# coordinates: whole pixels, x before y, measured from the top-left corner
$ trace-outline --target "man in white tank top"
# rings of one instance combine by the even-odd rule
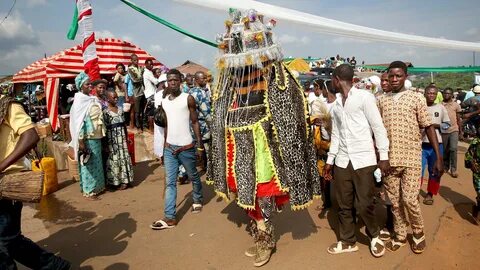
[[[167,122],[167,126],[164,131],[165,135],[164,163],[165,169],[166,184],[164,210],[164,218],[153,223],[150,228],[157,230],[173,228],[177,224],[176,217],[177,178],[179,165],[183,165],[185,168],[189,177],[192,181],[193,191],[193,200],[192,213],[199,213],[202,209],[202,202],[203,200],[201,180],[196,168],[196,157],[205,151],[201,137],[196,108],[195,99],[188,94],[182,92],[180,88],[181,80],[181,74],[177,69],[172,69],[167,74],[167,78],[169,93],[162,101],[162,106],[166,114]],[[196,139],[196,143],[193,139],[190,132],[190,124],[192,126]]]

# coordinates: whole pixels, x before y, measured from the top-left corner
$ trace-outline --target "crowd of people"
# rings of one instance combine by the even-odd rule
[[[349,64],[357,70],[356,67],[360,68],[362,67],[358,65],[357,60],[355,56],[349,57],[343,57],[338,54],[335,56],[319,59],[320,60],[310,61],[309,64],[311,69],[316,68],[334,68],[342,64]],[[364,61],[362,61],[362,66],[364,63]]]
[[[338,204],[339,240],[327,248],[330,255],[357,251],[355,231],[356,215],[363,220],[371,240],[370,249],[373,256],[380,257],[388,250],[395,251],[407,244],[407,223],[413,231],[411,247],[414,253],[422,253],[426,246],[423,219],[420,209],[419,192],[422,186],[424,171],[428,169],[428,185],[423,204],[432,205],[440,187],[441,177],[444,171],[457,178],[457,143],[462,136],[462,122],[478,115],[480,104],[480,86],[474,85],[471,91],[474,96],[458,97],[450,87],[441,91],[432,83],[422,93],[406,89],[407,68],[403,62],[395,61],[380,78],[382,92],[375,95],[368,89],[358,89],[354,83],[354,68],[349,64],[342,64],[336,67],[330,81],[321,79],[313,81],[313,91],[307,86],[304,93],[308,104],[313,140],[321,181],[323,204],[321,208],[325,210]],[[79,92],[75,94],[72,106],[70,127],[72,142],[79,164],[81,191],[86,198],[95,199],[108,187],[121,190],[128,188],[134,179],[131,157],[128,151],[127,121],[141,131],[148,116],[144,116],[147,99],[153,100],[155,109],[161,108],[165,114],[167,126],[154,126],[154,152],[165,168],[165,215],[150,226],[154,231],[176,227],[176,205],[177,183],[192,182],[193,193],[192,213],[200,213],[203,206],[201,172],[197,171],[198,160],[202,171],[207,169],[208,154],[210,147],[211,105],[210,79],[205,73],[183,74],[174,69],[166,72],[153,68],[153,60],[147,59],[144,63],[145,68],[139,66],[137,56],[132,54],[129,68],[119,62],[113,81],[116,89],[108,89],[106,80],[91,81],[85,73],[79,74],[74,81]],[[467,153],[465,166],[473,171],[473,180],[477,196],[477,204],[473,209],[473,215],[477,217],[480,204],[480,139],[475,137]],[[387,222],[381,225],[374,213],[375,202],[378,195],[386,206]],[[45,252],[51,262],[64,266],[69,263]],[[15,120],[5,117],[2,125],[21,119],[19,109]],[[27,125],[18,132],[18,141],[22,142],[22,130],[29,130]],[[127,104],[132,104],[133,114],[129,114]],[[469,112],[462,115],[462,107],[470,108]]]
[[[268,263],[276,247],[275,227],[271,218],[289,202],[292,210],[306,209],[318,195],[323,199],[322,211],[337,206],[338,241],[325,248],[332,255],[358,251],[356,228],[357,218],[363,219],[370,242],[369,249],[373,257],[382,257],[387,250],[394,252],[408,244],[407,236],[410,226],[412,233],[411,250],[417,254],[424,252],[427,245],[424,222],[420,204],[433,205],[444,171],[458,178],[457,149],[465,121],[478,128],[477,119],[480,114],[480,86],[475,86],[462,98],[449,88],[441,91],[433,84],[425,88],[423,93],[410,90],[406,83],[408,75],[406,63],[393,61],[378,80],[369,80],[383,90],[374,92],[364,83],[358,84],[354,79],[356,60],[337,57],[317,64],[335,68],[330,79],[319,79],[302,87],[283,63],[283,56],[272,38],[272,24],[264,24],[262,15],[250,10],[244,13],[231,8],[226,25],[227,32],[219,38],[219,47],[224,51],[217,64],[219,70],[214,93],[211,76],[202,72],[183,74],[175,69],[167,70],[155,69],[153,59],[147,59],[141,64],[137,55],[132,54],[127,68],[122,62],[117,64],[112,89],[105,79],[92,80],[84,71],[75,78],[76,90],[70,110],[71,145],[79,167],[81,193],[88,199],[97,200],[106,188],[121,190],[129,188],[134,180],[129,131],[143,132],[144,128],[154,129],[154,152],[165,171],[163,217],[149,225],[152,230],[167,230],[177,226],[177,184],[192,182],[192,214],[201,213],[204,207],[202,173],[207,172],[207,181],[221,197],[234,200],[252,218],[247,228],[255,243],[244,252],[246,256],[254,258],[254,266],[260,267]],[[15,260],[34,269],[70,269],[68,262],[42,249],[20,234],[22,202],[0,199],[0,269],[16,269]],[[29,117],[20,105],[2,95],[0,99],[0,138],[8,143],[0,148],[0,173],[14,173],[22,168],[22,157],[35,146],[39,139]],[[480,206],[480,135],[477,131],[465,157],[465,167],[472,170],[477,202],[473,207],[472,216],[477,219]],[[387,221],[382,222],[374,212],[379,199],[385,207]],[[420,194],[425,170],[429,170],[426,196],[421,201]],[[243,35],[231,31],[232,27],[243,30]]]

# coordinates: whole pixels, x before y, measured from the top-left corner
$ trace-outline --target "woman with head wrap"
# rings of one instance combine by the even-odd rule
[[[101,105],[97,97],[89,95],[91,84],[88,75],[82,72],[75,78],[76,87],[81,91],[75,94],[73,104],[70,113],[70,130],[72,138],[70,145],[74,149],[75,157],[79,164],[80,183],[81,191],[86,198],[97,199],[97,195],[103,191],[105,187],[105,183],[102,156],[102,147],[101,140],[105,135],[105,128],[103,120],[102,109]]]

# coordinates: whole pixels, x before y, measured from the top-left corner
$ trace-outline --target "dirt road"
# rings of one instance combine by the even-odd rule
[[[204,187],[206,206],[201,214],[190,214],[191,198],[191,185],[179,186],[178,203],[179,226],[168,231],[153,231],[148,226],[163,215],[163,168],[155,162],[142,162],[135,167],[136,178],[135,187],[124,191],[106,192],[100,201],[88,201],[81,196],[78,183],[70,181],[66,172],[61,172],[62,189],[44,199],[40,204],[25,206],[23,214],[23,233],[45,248],[71,261],[76,269],[210,269],[253,269],[252,259],[244,256],[243,252],[253,242],[244,230],[249,218],[233,203],[229,204],[218,199],[209,185]],[[364,229],[359,226],[359,240],[360,251],[354,254],[330,255],[326,252],[327,246],[337,240],[333,229],[337,227],[336,212],[321,213],[315,209],[321,203],[317,200],[308,210],[293,212],[287,209],[274,218],[278,238],[277,249],[270,262],[262,269],[480,269],[477,256],[480,250],[480,227],[473,224],[468,215],[475,198],[470,172],[460,167],[460,176],[455,180],[446,174],[442,180],[442,187],[433,206],[422,206],[426,226],[427,250],[421,255],[414,255],[407,246],[394,253],[388,252],[383,258],[375,259],[370,255]],[[464,145],[459,153],[459,167],[463,164]],[[380,217],[385,218],[380,206],[378,212]]]

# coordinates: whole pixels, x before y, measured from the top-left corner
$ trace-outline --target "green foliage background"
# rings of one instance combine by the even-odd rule
[[[440,89],[443,89],[447,87],[451,87],[453,89],[460,88],[465,90],[469,90],[472,86],[474,81],[474,73],[433,73],[435,85]],[[418,74],[412,82],[414,87],[426,88],[431,82],[431,76],[428,72],[423,74]]]

